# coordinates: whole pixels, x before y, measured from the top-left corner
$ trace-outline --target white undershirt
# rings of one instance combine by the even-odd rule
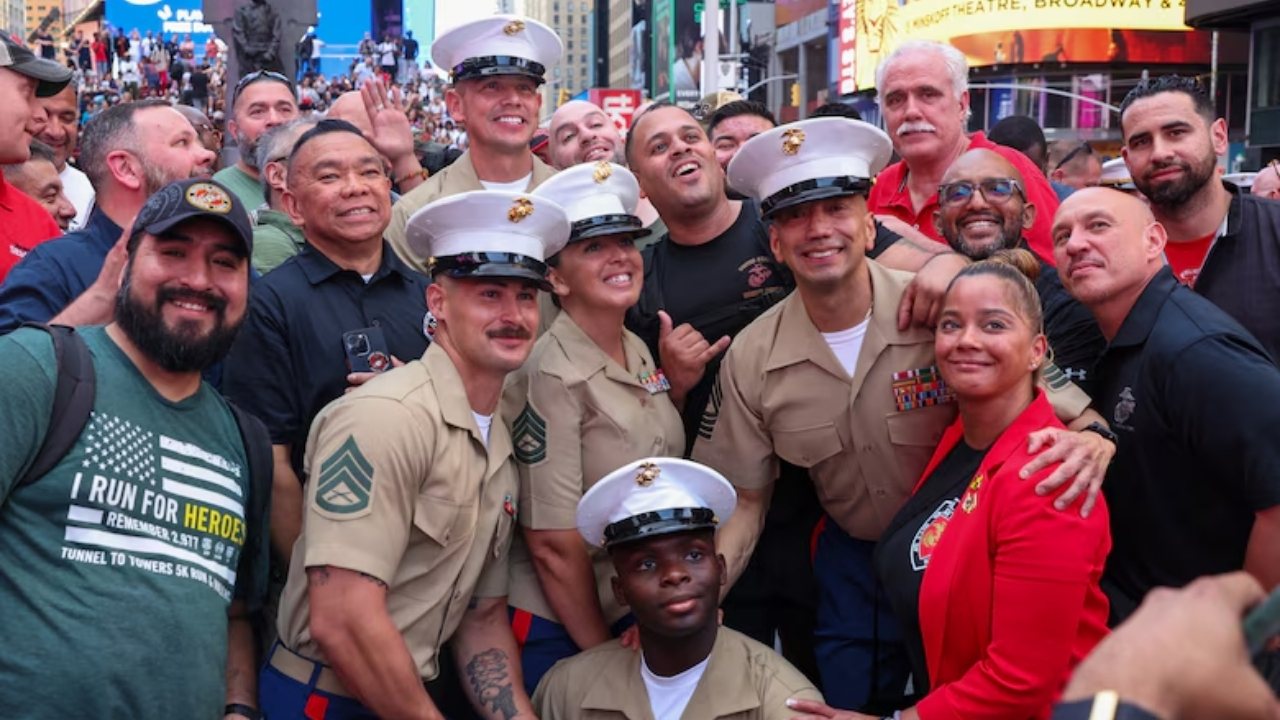
[[[705,660],[677,675],[666,677],[656,675],[648,668],[647,663],[642,660],[641,672],[648,694],[653,715],[658,720],[675,720],[680,718],[687,706],[709,662],[710,656]]]
[[[522,193],[527,190],[532,179],[532,172],[514,182],[504,183],[485,181],[479,181],[486,190],[495,191],[501,191],[515,193]]]
[[[853,376],[859,354],[865,338],[870,319],[869,317],[860,323],[849,329],[831,333],[821,333],[824,339],[849,376]]]
[[[483,415],[473,411],[472,413],[478,427],[481,432],[485,446],[488,447],[492,422],[492,415]]]

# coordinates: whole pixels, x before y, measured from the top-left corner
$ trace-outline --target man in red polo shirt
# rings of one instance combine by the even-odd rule
[[[990,142],[981,131],[968,136],[964,131],[969,115],[968,68],[964,54],[949,45],[929,41],[911,40],[899,45],[877,68],[876,85],[887,128],[897,154],[903,159],[881,171],[867,201],[874,214],[896,217],[936,241],[945,243],[935,224],[938,185],[949,166],[965,151],[978,148],[994,150],[1015,166],[1025,180],[1024,199],[1037,208],[1037,218],[1052,218],[1059,202],[1044,174],[1020,152]],[[1030,247],[1047,262],[1054,263],[1048,222],[1038,222],[1024,230]]]
[[[71,71],[51,61],[39,58],[6,34],[0,32],[0,164],[24,163],[30,156],[29,145],[35,129],[34,116],[44,111],[36,105],[36,97],[47,97],[57,93],[71,80]],[[62,234],[60,229],[47,210],[33,199],[12,187],[0,177],[0,283],[11,269],[34,245]]]

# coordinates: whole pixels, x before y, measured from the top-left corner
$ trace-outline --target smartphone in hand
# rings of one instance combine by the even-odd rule
[[[391,356],[382,330],[378,326],[345,332],[342,337],[349,372],[370,372],[381,373],[391,368]]]

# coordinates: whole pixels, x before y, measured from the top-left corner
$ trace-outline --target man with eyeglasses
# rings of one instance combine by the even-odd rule
[[[739,507],[722,528],[717,542],[728,562],[728,586],[735,582],[753,551],[776,483],[800,481],[778,478],[782,460],[807,470],[825,512],[812,536],[811,555],[818,586],[816,648],[824,695],[832,706],[884,715],[907,706],[909,673],[904,644],[871,564],[876,540],[911,493],[944,429],[955,419],[955,405],[937,381],[933,334],[926,326],[899,329],[897,308],[913,277],[864,256],[876,234],[866,198],[873,177],[889,159],[892,144],[884,132],[866,123],[841,118],[817,118],[781,126],[746,141],[728,167],[729,183],[760,203],[773,253],[793,273],[797,290],[737,334],[721,365],[691,456],[732,479],[739,492]],[[1052,446],[1027,465],[1028,474],[1067,457],[1051,479],[1053,488],[1075,476],[1076,482],[1059,500],[1065,508],[1088,486],[1094,494],[1115,447],[1095,433],[1055,431]],[[1079,430],[1101,419],[1088,409],[1088,396],[1065,381],[1047,388],[1063,420]]]
[[[1257,338],[1274,359],[1280,358],[1280,204],[1250,194],[1219,178],[1216,159],[1228,151],[1226,120],[1214,117],[1214,103],[1196,80],[1172,75],[1145,81],[1136,86],[1121,103],[1120,123],[1124,138],[1122,152],[1135,186],[1146,196],[1156,221],[1163,225],[1169,237],[1163,254],[1178,281],[1212,301]]]
[[[1099,185],[1102,174],[1102,161],[1087,141],[1056,141],[1049,146],[1049,178],[1060,199],[1064,199],[1076,190]]]
[[[939,208],[934,222],[952,249],[975,261],[986,259],[1001,249],[1026,248],[1025,231],[1038,220],[1038,209],[1026,199],[1022,177],[1015,167],[1000,155],[989,150],[969,150],[959,157],[945,173],[939,189]],[[1092,369],[1106,344],[1091,313],[1064,290],[1058,274],[1052,265],[1042,260],[1035,283],[1042,305],[1045,332],[1052,350],[1052,364],[1046,370],[1047,379],[1055,380],[1057,371],[1081,385],[1091,379]],[[1052,219],[1041,218],[1038,222],[1047,223]]]
[[[877,68],[876,83],[887,129],[901,161],[886,168],[877,178],[867,200],[873,213],[894,216],[940,243],[943,239],[933,220],[937,207],[937,189],[943,175],[954,159],[967,150],[981,148],[997,151],[1018,169],[1024,178],[1027,197],[1047,216],[1057,209],[1058,201],[1046,178],[1030,159],[1018,151],[992,143],[982,132],[967,134],[965,128],[970,114],[967,59],[963,53],[948,44],[921,40],[907,40],[885,58]],[[1036,226],[1027,233],[1028,246],[1043,259],[1052,262],[1052,248],[1047,226]]]
[[[1271,199],[1280,199],[1280,160],[1273,160],[1258,173],[1253,180],[1252,194],[1256,196]]]
[[[263,204],[263,192],[260,171],[256,163],[256,147],[259,139],[267,130],[292,120],[299,115],[293,85],[286,76],[273,71],[260,70],[242,76],[236,85],[232,97],[232,118],[228,120],[227,129],[235,140],[239,155],[238,161],[215,174],[214,178],[230,188],[248,208],[255,209]]]

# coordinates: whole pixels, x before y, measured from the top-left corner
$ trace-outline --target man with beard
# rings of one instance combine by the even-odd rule
[[[709,468],[690,461],[656,457],[629,463],[603,478],[578,501],[577,530],[589,545],[605,547],[616,571],[611,587],[619,605],[630,608],[637,621],[640,654],[613,641],[557,663],[544,679],[533,699],[542,719],[577,720],[605,715],[632,718],[751,718],[755,720],[789,720],[797,714],[787,705],[791,698],[822,702],[811,682],[768,647],[717,623],[717,601],[726,576],[724,557],[716,552],[715,529],[732,515],[735,503],[734,489],[724,477]]]
[[[950,45],[924,40],[906,40],[883,60],[876,69],[876,83],[888,132],[901,161],[884,168],[867,198],[873,213],[893,216],[941,244],[942,237],[934,222],[938,186],[945,171],[960,154],[969,149],[991,149],[1003,156],[1018,169],[1025,181],[1028,200],[1048,217],[1057,209],[1058,199],[1043,174],[1022,152],[993,143],[981,132],[966,135],[965,128],[969,117],[968,66],[965,55]],[[1043,259],[1051,261],[1053,255],[1047,225],[1031,228],[1027,235],[1028,246]]]
[[[1280,358],[1280,204],[1245,193],[1218,178],[1216,159],[1228,150],[1227,125],[1222,118],[1215,119],[1212,101],[1193,78],[1166,76],[1137,85],[1121,103],[1121,125],[1125,143],[1122,151],[1135,185],[1148,198],[1154,218],[1164,226],[1169,237],[1163,253],[1177,280],[1216,304],[1251,332],[1274,358]]]
[[[121,104],[105,109],[85,125],[79,162],[96,190],[96,202],[85,227],[36,247],[9,275],[0,287],[0,335],[27,321],[80,325],[108,322],[112,314],[121,271],[126,259],[124,228],[129,227],[148,198],[170,182],[196,177],[207,177],[214,155],[199,143],[195,130],[185,117],[162,100],[156,99]]]
[[[517,511],[518,486],[510,433],[496,413],[505,377],[528,358],[538,320],[538,289],[549,289],[545,259],[564,247],[571,230],[563,210],[550,201],[514,193],[479,191],[440,200],[414,215],[407,232],[416,252],[432,259],[433,283],[427,287],[427,305],[439,324],[433,341],[421,359],[408,362],[331,403],[316,417],[307,439],[304,469],[308,474],[302,532],[294,546],[279,616],[279,636],[261,673],[261,701],[267,717],[390,718],[441,718],[439,694],[422,683],[438,677],[443,643],[450,643],[473,708],[487,719],[534,718],[522,680],[517,646],[508,621],[506,595],[509,549]]]
[[[229,348],[246,312],[252,235],[246,210],[224,187],[207,180],[187,180],[164,187],[143,206],[126,240],[127,258],[111,324],[75,330],[88,351],[96,380],[91,419],[68,452],[41,476],[26,477],[52,427],[59,365],[49,334],[25,328],[1,338],[0,430],[7,439],[0,453],[0,549],[8,579],[0,589],[6,615],[6,638],[31,652],[7,653],[0,676],[0,696],[22,700],[21,716],[37,719],[111,715],[126,707],[137,718],[246,718],[255,715],[254,658],[247,609],[257,602],[266,541],[261,541],[264,499],[249,474],[263,430],[255,421],[241,428],[231,408],[200,375]]]
[[[1200,576],[1245,569],[1268,590],[1280,583],[1280,445],[1274,440],[1280,424],[1280,372],[1259,342],[1217,306],[1182,285],[1166,261],[1166,231],[1142,200],[1108,188],[1083,189],[1064,201],[1051,226],[1064,287],[1094,314],[1108,345],[1097,366],[1093,397],[1120,439],[1103,488],[1111,515],[1113,545],[1101,583],[1110,601],[1111,624],[1124,620],[1154,587],[1185,585]],[[1155,127],[1156,133],[1178,135],[1177,131]],[[1177,126],[1180,121],[1166,115],[1162,122]],[[1162,146],[1171,140],[1147,138]]]
[[[408,268],[391,252],[381,236],[390,216],[389,184],[379,153],[354,126],[339,120],[323,120],[301,134],[287,160],[286,185],[280,203],[307,239],[300,252],[256,283],[245,330],[224,364],[223,389],[226,396],[264,421],[272,438],[275,464],[271,530],[274,550],[285,568],[303,517],[303,452],[311,422],[321,409],[351,386],[372,377],[373,373],[351,373],[344,346],[344,333],[355,331],[378,332],[386,341],[380,349],[398,361],[419,358],[428,347],[424,329],[426,277]]]
[[[269,129],[290,121],[299,116],[293,85],[285,76],[275,72],[261,70],[241,76],[232,94],[231,118],[227,122],[227,130],[235,140],[239,155],[237,162],[217,172],[213,178],[231,188],[248,208],[254,209],[263,204],[263,193],[260,171],[256,164],[256,148],[259,138]]]
[[[527,192],[554,174],[554,170],[533,155],[529,143],[536,129],[542,99],[537,87],[543,83],[546,69],[557,64],[563,51],[561,40],[550,28],[534,20],[512,15],[497,15],[461,25],[438,36],[432,45],[433,66],[451,71],[452,84],[444,93],[449,117],[465,126],[470,145],[465,153],[445,169],[396,201],[386,236],[395,252],[412,267],[426,273],[428,259],[414,253],[407,241],[406,225],[410,215],[434,200],[469,191],[488,190],[510,192]]]
[[[1015,167],[997,153],[982,148],[962,154],[944,174],[939,190],[939,207],[935,221],[944,238],[955,251],[975,261],[986,259],[999,250],[1020,247],[1026,249],[1025,230],[1032,227],[1037,217],[1037,208],[1026,200],[1022,176]],[[1040,271],[1034,282],[1042,304],[1044,328],[1052,353],[1052,362],[1046,371],[1046,381],[1052,383],[1064,376],[1082,385],[1092,378],[1092,368],[1106,344],[1091,313],[1064,290],[1057,272],[1051,264],[1040,259]]]

